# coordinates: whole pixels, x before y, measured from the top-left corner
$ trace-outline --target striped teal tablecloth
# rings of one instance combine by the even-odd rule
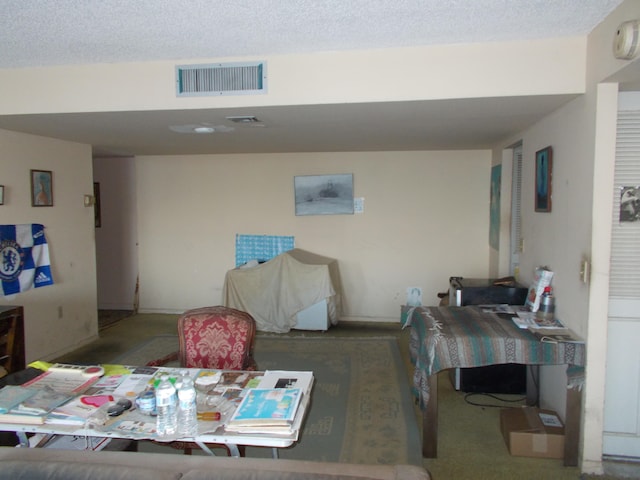
[[[571,367],[568,372],[569,382],[580,383],[584,374],[583,369],[585,362],[585,343],[548,343],[539,341],[530,331],[517,328],[510,319],[501,318],[492,313],[486,313],[476,306],[463,307],[402,307],[402,326],[411,326],[410,343],[410,350],[412,361],[415,365],[414,378],[414,391],[423,407],[428,399],[428,377],[442,370],[459,367],[463,368],[512,363],[536,365],[557,365],[566,364]]]

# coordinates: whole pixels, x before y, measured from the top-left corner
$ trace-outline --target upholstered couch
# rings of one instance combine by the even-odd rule
[[[217,457],[151,453],[104,451],[66,451],[42,448],[24,448],[0,447],[0,480],[121,480],[125,479],[146,480],[206,480],[210,479],[233,480],[306,480],[355,480],[360,479],[393,480],[430,480],[427,470],[420,467],[405,465],[363,465],[272,459]]]

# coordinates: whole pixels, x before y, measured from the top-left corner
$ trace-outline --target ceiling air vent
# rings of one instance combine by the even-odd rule
[[[266,93],[266,66],[264,62],[246,63],[205,64],[195,65],[180,65],[176,67],[177,97],[192,96],[235,95],[260,94]]]

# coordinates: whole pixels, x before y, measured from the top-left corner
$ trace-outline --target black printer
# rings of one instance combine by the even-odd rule
[[[511,277],[496,279],[484,279],[457,277],[450,277],[449,286],[449,306],[458,306],[496,304],[525,305],[528,288],[518,283]],[[455,389],[465,392],[483,393],[526,394],[526,365],[518,364],[506,364],[472,368],[458,368],[451,371],[451,380]]]

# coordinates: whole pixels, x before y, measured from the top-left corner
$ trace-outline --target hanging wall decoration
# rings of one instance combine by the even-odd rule
[[[47,206],[53,206],[53,194],[52,173],[51,171],[37,170],[31,170],[31,192],[32,206],[36,207]]]
[[[625,186],[621,188],[619,222],[636,222],[640,220],[640,186]]]
[[[333,175],[319,175],[297,176],[294,179],[295,203],[295,215],[319,215],[354,214],[353,181],[353,174],[335,174]]]
[[[552,147],[550,146],[536,152],[535,158],[536,162],[535,189],[535,212],[551,212],[552,208]]]

